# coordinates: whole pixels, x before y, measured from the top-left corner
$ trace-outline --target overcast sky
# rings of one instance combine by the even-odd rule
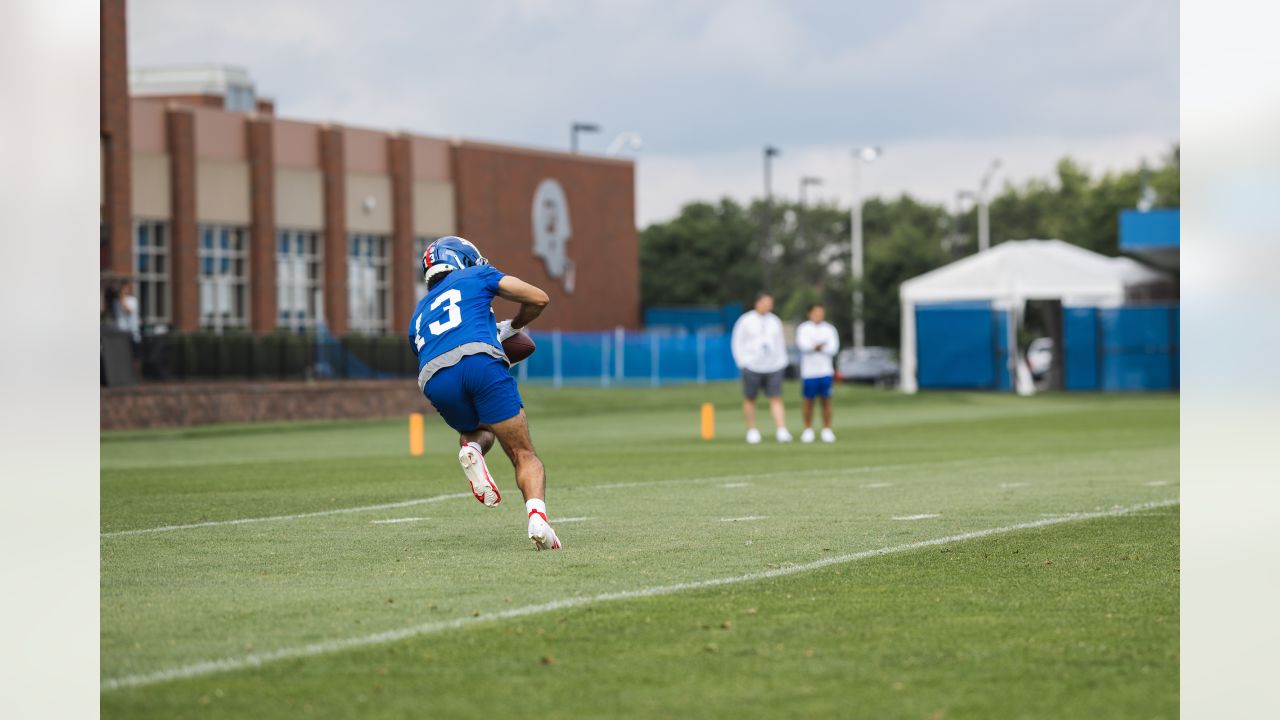
[[[1179,137],[1178,3],[1174,0],[936,0],[789,2],[766,0],[599,0],[364,0],[129,0],[130,65],[137,66],[214,62],[246,66],[262,94],[275,98],[280,116],[563,149],[573,120],[598,122],[605,132],[583,138],[583,150],[602,153],[619,131],[637,131],[645,141],[637,159],[637,223],[669,218],[687,201],[732,196],[744,200],[763,193],[761,148],[769,143],[783,150],[775,162],[774,193],[795,198],[803,174],[825,180],[809,197],[848,201],[852,196],[851,146],[882,145],[886,154],[862,175],[867,194],[905,193],[950,204],[958,189],[973,189],[992,158],[1004,161],[997,183],[1050,175],[1055,160],[1070,153],[1093,171],[1127,168],[1164,154]]]

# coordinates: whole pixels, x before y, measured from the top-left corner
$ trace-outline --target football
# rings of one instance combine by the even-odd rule
[[[511,364],[515,364],[524,360],[530,356],[536,349],[536,345],[527,332],[521,332],[514,335],[502,342],[503,350]]]

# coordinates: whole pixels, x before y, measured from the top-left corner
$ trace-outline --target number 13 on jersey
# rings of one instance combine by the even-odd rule
[[[462,299],[461,292],[455,288],[441,293],[431,304],[429,309],[435,311],[443,305],[446,313],[445,319],[431,322],[426,329],[433,335],[440,335],[460,325],[462,320],[461,311],[459,305]],[[415,319],[415,331],[417,335],[415,341],[416,347],[420,350],[426,342],[421,336],[422,314]]]

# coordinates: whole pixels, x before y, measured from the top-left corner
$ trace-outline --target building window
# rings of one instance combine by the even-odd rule
[[[199,225],[199,269],[200,323],[202,328],[219,332],[227,329],[247,327],[248,311],[248,279],[247,246],[248,229],[243,226]]]
[[[255,91],[253,85],[229,85],[224,96],[224,109],[233,112],[252,112],[256,107]]]
[[[379,334],[388,332],[389,320],[388,263],[387,254],[390,239],[386,235],[353,234],[348,236],[348,295],[349,329],[353,332],[369,334]]]
[[[438,237],[433,236],[427,237],[420,237],[415,238],[416,255],[413,260],[416,268],[415,273],[415,303],[426,295],[427,289],[423,271],[421,265],[421,261],[428,245]]]
[[[312,331],[323,318],[323,246],[319,231],[277,230],[277,286],[278,324],[281,328],[304,332]]]
[[[134,239],[134,261],[135,291],[139,301],[140,320],[146,327],[170,323],[169,280],[169,244],[167,222],[151,220],[139,220],[135,222]]]

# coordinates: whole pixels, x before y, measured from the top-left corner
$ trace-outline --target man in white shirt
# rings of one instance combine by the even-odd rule
[[[814,398],[821,398],[823,412],[823,428],[821,432],[822,441],[830,443],[835,441],[835,436],[831,428],[832,417],[831,394],[834,372],[833,359],[839,350],[839,336],[835,327],[824,321],[825,311],[821,304],[812,304],[807,311],[808,320],[796,328],[796,344],[801,354],[800,372],[803,384],[803,413],[804,429],[801,436],[801,443],[810,443],[814,441],[812,422]]]
[[[793,438],[786,428],[781,393],[783,374],[788,362],[782,324],[779,318],[772,313],[773,299],[769,294],[761,292],[757,297],[753,310],[743,314],[735,323],[731,339],[732,354],[742,376],[744,400],[743,409],[748,429],[746,439],[749,444],[757,444],[762,440],[755,421],[755,400],[761,388],[769,400],[771,413],[776,427],[776,440],[781,443],[790,442]]]

